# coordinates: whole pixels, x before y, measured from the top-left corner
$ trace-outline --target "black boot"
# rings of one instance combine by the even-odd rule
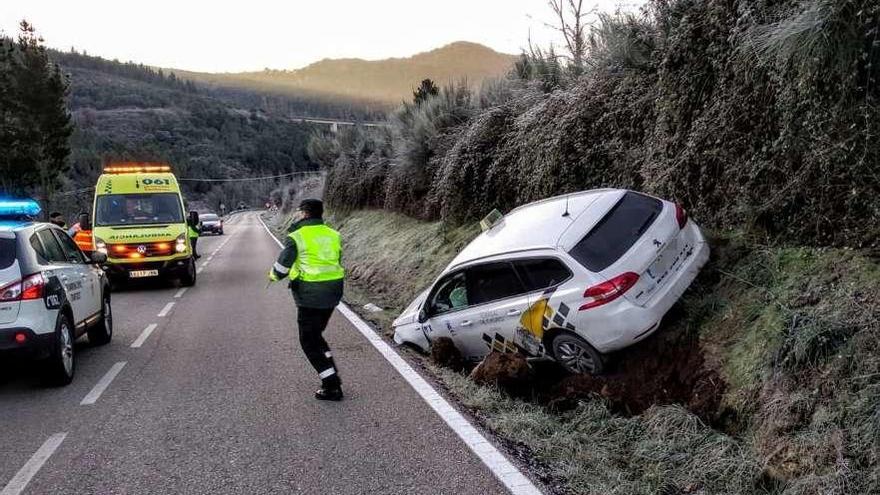
[[[340,401],[343,397],[343,393],[341,387],[341,381],[336,373],[334,375],[322,380],[322,385],[320,389],[316,391],[315,396],[316,399],[321,400]]]

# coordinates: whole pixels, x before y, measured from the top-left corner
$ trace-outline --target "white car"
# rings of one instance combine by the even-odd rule
[[[480,360],[492,350],[523,353],[528,356],[553,358],[572,373],[601,373],[605,355],[643,340],[659,327],[661,319],[686,290],[709,258],[709,248],[699,228],[677,204],[632,191],[604,189],[559,196],[519,207],[495,223],[473,240],[446,268],[430,288],[418,296],[393,323],[395,342],[428,351],[434,338],[450,337],[467,360]]]
[[[75,373],[75,339],[87,333],[91,344],[100,345],[108,343],[112,337],[112,315],[109,283],[99,264],[106,261],[106,256],[95,252],[92,258],[87,258],[65,231],[51,224],[33,222],[21,217],[10,219],[9,211],[40,212],[36,203],[19,202],[11,203],[0,201],[0,356],[17,354],[41,361],[44,375],[52,384],[65,385],[71,382]]]

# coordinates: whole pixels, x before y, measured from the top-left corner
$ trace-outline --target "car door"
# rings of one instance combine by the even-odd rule
[[[52,229],[58,240],[70,264],[74,266],[78,275],[82,281],[82,286],[83,310],[86,318],[94,316],[101,310],[102,306],[100,280],[99,274],[75,243],[66,233],[56,229]]]
[[[582,297],[583,288],[569,282],[573,279],[573,273],[563,261],[553,256],[541,256],[513,260],[512,262],[527,290],[529,299],[529,307],[523,316],[517,342],[530,354],[537,356],[544,354],[544,333],[550,328],[555,328],[576,331],[571,319],[574,313],[573,307]]]
[[[448,333],[465,358],[475,360],[482,358],[491,350],[503,352],[515,352],[519,350],[514,340],[522,315],[528,308],[529,298],[521,281],[509,262],[491,262],[469,267],[453,275],[450,279],[453,288],[449,292],[437,291],[440,297],[433,299],[434,307],[448,301],[449,310],[440,312],[431,318],[431,328]],[[444,291],[448,286],[442,286]]]
[[[42,255],[49,264],[48,269],[59,279],[63,286],[75,320],[74,325],[78,326],[87,316],[88,309],[83,300],[83,285],[82,274],[78,265],[70,262],[59,241],[50,228],[40,229],[36,234],[43,249]]]

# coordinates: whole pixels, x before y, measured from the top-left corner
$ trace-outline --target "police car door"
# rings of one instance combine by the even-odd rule
[[[69,263],[75,267],[82,283],[82,298],[84,318],[94,319],[101,310],[102,306],[100,280],[99,276],[94,267],[90,265],[88,260],[69,235],[62,231],[53,228],[54,233],[58,239],[67,258]]]
[[[85,318],[88,310],[84,304],[82,288],[83,283],[80,268],[77,264],[69,262],[68,258],[56,236],[52,232],[52,228],[46,228],[39,230],[36,234],[42,246],[41,254],[49,264],[47,268],[47,276],[56,276],[64,288],[65,296],[70,305],[74,319],[74,325],[78,326]]]

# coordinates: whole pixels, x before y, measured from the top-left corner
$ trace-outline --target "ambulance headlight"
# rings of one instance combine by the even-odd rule
[[[95,240],[95,247],[96,251],[102,253],[106,255],[108,254],[108,250],[105,242],[102,238],[95,237],[94,242]]]
[[[185,252],[187,248],[186,243],[186,238],[185,234],[182,234],[178,236],[176,240],[175,247],[176,252],[181,253]]]

